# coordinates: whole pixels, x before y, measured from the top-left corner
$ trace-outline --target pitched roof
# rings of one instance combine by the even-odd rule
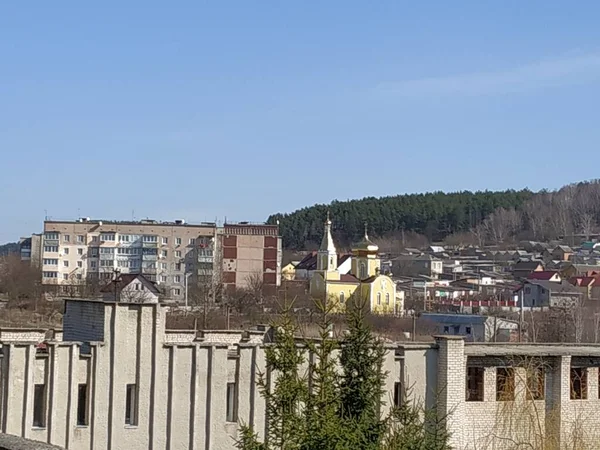
[[[558,272],[556,271],[547,270],[545,271],[539,271],[530,273],[527,277],[528,280],[549,280],[558,274]]]
[[[583,294],[572,285],[567,282],[554,282],[543,280],[535,280],[527,282],[531,284],[540,286],[548,290],[552,293],[557,293],[577,295],[581,295]]]
[[[573,251],[569,246],[565,245],[558,245],[554,250],[560,249],[561,250],[564,252],[568,253],[572,253]]]
[[[317,269],[317,252],[313,251],[307,255],[297,264],[296,269],[312,271]],[[337,268],[344,262],[352,256],[351,254],[338,254],[337,259]]]
[[[149,291],[155,294],[160,294],[160,292],[154,283],[141,274],[121,274],[117,283],[117,289],[122,290],[132,282],[137,279],[139,279]],[[102,293],[110,293],[114,292],[115,288],[115,284],[112,280],[99,290]]]
[[[591,285],[596,281],[596,277],[583,276],[579,276],[581,277],[572,277],[568,280],[572,285],[582,287],[587,287]]]
[[[513,271],[516,270],[529,270],[533,271],[534,270],[542,264],[540,261],[527,261],[521,260],[523,261],[518,261],[513,267]]]

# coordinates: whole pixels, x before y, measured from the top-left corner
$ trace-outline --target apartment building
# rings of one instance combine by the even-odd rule
[[[223,283],[227,289],[250,287],[251,281],[258,280],[266,286],[275,287],[281,283],[281,269],[282,247],[277,225],[251,224],[244,222],[219,227],[214,223],[189,224],[182,220],[167,222],[144,220],[134,222],[98,220],[83,218],[74,221],[45,221],[37,258],[42,269],[42,284],[72,287],[97,280],[101,285],[113,279],[116,271],[123,274],[140,273],[157,283],[165,296],[174,300],[182,300],[185,296],[186,284],[212,282]],[[31,249],[32,261],[34,253]]]
[[[98,280],[101,284],[111,280],[117,271],[124,274],[131,273],[141,273],[159,285],[163,294],[176,300],[184,298],[185,293],[186,277],[197,276],[199,269],[205,275],[211,275],[213,266],[216,228],[215,223],[187,224],[183,219],[172,222],[160,222],[152,220],[142,220],[138,222],[126,222],[94,220],[83,218],[76,221],[45,221],[41,257],[43,284],[50,285],[71,286]]]

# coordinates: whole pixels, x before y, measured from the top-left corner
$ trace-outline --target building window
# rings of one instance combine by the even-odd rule
[[[109,248],[104,247],[100,248],[100,254],[114,254],[114,248]]]
[[[191,245],[195,245],[195,238],[190,238],[189,240],[189,244]]]
[[[160,263],[160,269],[163,270],[167,270],[168,266],[168,264],[163,262],[164,263]]]
[[[465,332],[467,335],[471,335],[472,330],[471,327],[466,326],[465,328]]]
[[[236,383],[227,383],[226,416],[226,422],[237,422],[237,392]]]
[[[69,279],[69,275],[65,273],[64,275],[63,273],[63,280],[67,280]]]
[[[77,235],[77,243],[84,243],[84,236],[82,235]]]
[[[181,290],[178,288],[177,288],[173,290],[173,294],[176,296],[182,295],[181,294]]]
[[[342,305],[345,301],[345,295],[343,291],[341,292],[340,292],[339,296],[339,300]]]
[[[449,326],[444,326],[443,329],[444,334],[448,334],[449,332]]]
[[[483,401],[484,397],[484,368],[480,367],[467,367],[467,381],[466,385],[467,389],[466,396],[466,401]]]
[[[175,270],[177,271],[181,271],[181,263],[175,263]]]
[[[156,243],[157,241],[157,236],[153,235],[145,235],[142,237],[142,241],[148,243]]]
[[[119,235],[119,242],[130,242],[130,235]]]
[[[79,256],[83,255],[83,250],[82,248],[78,248],[77,251]]]
[[[527,400],[543,400],[545,396],[545,371],[543,367],[535,367],[527,370]]]
[[[175,251],[175,257],[180,258],[181,256],[181,251]]]
[[[377,294],[377,304],[380,305],[381,305],[381,294],[379,291]]]
[[[163,275],[162,274],[160,278],[161,282],[162,282],[166,283],[167,281],[167,276]]]
[[[77,413],[77,426],[88,426],[88,413],[87,390],[87,384],[79,384],[78,387]]]
[[[176,245],[181,245],[182,241],[181,238],[176,238]]]
[[[57,278],[58,276],[58,272],[50,271],[44,271],[43,273],[43,277],[46,278]]]
[[[63,235],[63,238],[64,242],[68,242],[66,243],[70,242],[70,235]]]
[[[83,274],[79,273],[77,274],[76,275],[76,279],[78,280],[82,280],[82,275]]]
[[[58,233],[46,233],[45,235],[45,239],[48,240],[58,240],[59,238],[59,237]]]
[[[361,263],[360,265],[360,269],[359,274],[360,279],[366,279],[367,277],[367,271],[365,263]]]
[[[46,265],[58,265],[58,259],[45,258],[44,260],[43,258],[43,264]]]
[[[161,256],[165,258],[168,256],[168,251],[166,250],[162,250],[161,252]]]
[[[100,266],[103,267],[113,267],[114,265],[114,264],[113,260],[100,260]]]
[[[63,261],[63,266],[66,268],[70,267],[69,266],[69,261]]]
[[[97,262],[95,261],[91,261],[90,263],[90,267],[93,269],[97,268]]]
[[[82,261],[78,261],[77,263],[77,267],[80,268],[84,267],[83,266],[83,262]]]
[[[33,426],[43,428],[46,426],[46,405],[45,384],[34,384],[34,395],[33,418]]]
[[[179,275],[175,275],[174,278],[174,283],[181,283],[181,276]]]
[[[453,334],[455,335],[459,335],[460,333],[460,325],[456,325],[458,326],[453,326]]]
[[[98,256],[98,248],[94,247],[92,248],[90,248],[90,256],[94,257]]]
[[[400,382],[395,382],[394,385],[394,397],[393,399],[394,403],[394,407],[398,408],[402,406],[403,400],[403,390],[402,383]]]
[[[163,237],[162,239],[162,243],[163,245],[167,245],[168,243],[168,239],[167,237]]]
[[[65,248],[63,249],[64,255],[69,255],[69,248]]]
[[[57,253],[59,249],[59,247],[57,246],[44,246],[44,252]]]
[[[125,420],[125,424],[134,426],[137,425],[137,393],[135,384],[127,384],[126,387],[126,397]]]
[[[94,244],[95,243],[98,241],[98,236],[92,236],[91,240]]]
[[[115,241],[115,234],[113,233],[104,233],[100,235],[100,240],[105,241]]]
[[[570,396],[571,400],[583,400],[587,399],[587,368],[576,367],[572,367],[570,371],[570,387],[571,392]]]
[[[510,367],[501,367],[496,369],[496,401],[514,401],[515,395],[515,378],[514,369]]]
[[[386,293],[386,305],[389,305],[390,303],[390,294],[388,293]]]

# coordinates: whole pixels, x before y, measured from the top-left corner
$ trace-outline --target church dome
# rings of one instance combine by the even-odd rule
[[[365,233],[363,238],[360,242],[353,246],[353,251],[357,252],[366,253],[378,253],[379,247],[370,240],[367,233],[367,227],[365,224]]]

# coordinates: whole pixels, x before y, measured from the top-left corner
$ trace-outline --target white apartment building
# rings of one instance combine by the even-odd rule
[[[193,276],[192,282],[200,276],[212,277],[215,249],[216,225],[207,223],[196,225],[187,224],[182,220],[169,223],[150,220],[143,220],[139,222],[121,222],[84,219],[76,221],[45,221],[44,226],[41,260],[43,283],[47,285],[75,286],[94,281],[104,284],[115,276],[115,271],[125,274],[132,273],[140,273],[158,284],[166,296],[176,300],[182,299],[185,294],[186,277]]]
[[[165,330],[165,306],[159,304],[65,300],[64,331],[49,333],[13,329],[0,332],[0,431],[76,450],[107,449],[147,449],[151,448],[233,450],[240,423],[251,424],[261,436],[265,433],[265,405],[256,385],[258,373],[265,371],[265,332],[204,332]],[[457,336],[439,336],[434,343],[396,343],[388,345],[383,369],[387,372],[383,402],[420,401],[446,418],[453,448],[457,450],[531,448],[554,450],[596,448],[600,438],[600,347],[592,345],[466,343]],[[403,398],[404,388],[408,388],[410,397]]]

